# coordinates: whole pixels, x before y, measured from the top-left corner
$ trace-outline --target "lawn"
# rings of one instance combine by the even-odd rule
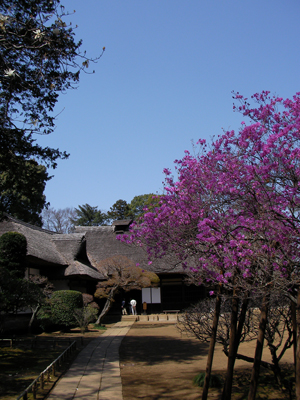
[[[103,330],[95,329],[91,329],[83,335],[81,333],[79,329],[74,329],[67,333],[56,332],[51,334],[44,334],[36,336],[37,340],[33,347],[33,336],[22,336],[16,337],[21,341],[16,341],[12,348],[4,347],[2,342],[0,349],[0,396],[1,400],[15,400],[32,382],[50,364],[75,340],[77,345],[75,351],[65,360],[57,371],[54,377],[51,377],[51,382],[45,386],[44,390],[39,390],[37,399],[43,399],[55,382],[69,366],[81,349],[85,346],[93,339],[103,332]],[[59,339],[56,342],[54,347],[54,339]],[[7,342],[3,342],[7,346]]]

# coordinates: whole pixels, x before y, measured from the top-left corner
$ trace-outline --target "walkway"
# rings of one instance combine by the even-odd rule
[[[58,382],[46,400],[123,400],[119,360],[119,349],[122,339],[125,337],[135,320],[132,318],[117,323],[91,342],[81,351],[68,371]]]

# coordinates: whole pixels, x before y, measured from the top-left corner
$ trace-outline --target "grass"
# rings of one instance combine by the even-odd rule
[[[3,400],[15,400],[18,395],[22,393],[39,374],[64,351],[60,348],[56,350],[52,349],[47,349],[47,351],[41,351],[41,349],[26,349],[5,347],[0,349],[0,398]]]
[[[77,349],[70,357],[64,361],[57,372],[55,377],[51,377],[51,382],[45,385],[45,390],[38,390],[37,399],[44,399],[47,394],[55,382],[64,371],[67,370],[71,363],[79,352],[87,343],[106,329],[105,327],[98,327],[90,325],[90,331],[82,335],[79,329],[75,329],[65,333],[56,332],[51,334],[44,334],[37,336],[37,342],[38,344],[36,348],[31,348],[31,344],[33,337],[18,337],[23,340],[16,343],[13,348],[9,347],[0,347],[0,400],[15,400],[39,375],[50,364],[69,346],[72,341],[76,340],[77,344]],[[53,349],[53,342],[55,338],[60,339]],[[46,344],[40,339],[44,339],[49,342]],[[31,394],[28,397],[29,400],[33,398]]]
[[[272,372],[265,370],[261,370],[256,398],[258,400],[262,399],[269,400],[282,400],[295,399],[295,396],[290,393],[294,387],[294,372],[292,368],[285,367],[281,370],[285,388],[281,388],[276,382]],[[250,369],[236,369],[234,375],[231,400],[247,400],[248,396],[249,386],[251,371]],[[218,398],[222,392],[223,384],[225,381],[225,371],[221,371],[216,375],[212,375],[210,385],[209,394],[215,398]],[[193,384],[202,388],[204,383],[205,373],[201,372],[193,378]]]
[[[209,386],[212,388],[218,388],[222,387],[223,383],[222,379],[217,375],[212,374],[210,378],[210,381]],[[203,372],[201,373],[200,373],[193,378],[193,384],[196,386],[203,387],[204,385],[205,377],[205,373]]]
[[[256,398],[258,400],[262,399],[269,400],[287,400],[294,397],[290,397],[290,392],[288,388],[282,388],[275,382],[274,374],[270,371],[261,368]],[[251,369],[235,369],[232,391],[232,400],[246,400],[248,397],[249,386],[251,374]],[[293,381],[294,373],[293,369],[291,367],[282,368],[282,375],[285,380],[291,382]],[[225,374],[222,378],[225,379]]]

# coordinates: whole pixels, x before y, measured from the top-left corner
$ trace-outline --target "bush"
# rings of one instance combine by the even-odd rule
[[[74,311],[83,307],[83,302],[82,293],[77,291],[65,290],[60,291],[55,291],[47,302],[41,309],[38,314],[37,318],[40,320],[40,324],[43,329],[45,329],[51,325],[56,325],[60,327],[67,328],[78,325],[75,316]]]
[[[47,332],[50,331],[54,323],[52,320],[51,306],[50,299],[47,299],[45,303],[40,309],[37,314],[36,317],[39,322],[39,324],[42,329],[42,330]]]
[[[52,319],[55,324],[62,325],[68,327],[76,325],[77,321],[74,315],[74,310],[83,307],[82,293],[77,291],[65,290],[53,292],[50,300],[51,308]]]
[[[99,310],[99,306],[94,300],[94,296],[86,293],[82,293],[83,301],[83,303],[84,307],[88,306],[88,305],[97,310],[97,313]]]
[[[27,241],[24,235],[17,232],[8,232],[3,234],[0,238],[0,265],[8,270],[10,274],[17,278],[23,278],[25,273],[26,265]]]
[[[87,330],[89,323],[90,323],[96,320],[98,312],[96,308],[95,308],[90,305],[88,305],[84,307],[79,309],[74,310],[74,316],[79,326],[82,333],[83,333]]]

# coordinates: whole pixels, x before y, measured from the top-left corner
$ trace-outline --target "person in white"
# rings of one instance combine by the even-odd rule
[[[132,299],[130,302],[131,307],[132,315],[137,315],[136,308],[136,300]]]

